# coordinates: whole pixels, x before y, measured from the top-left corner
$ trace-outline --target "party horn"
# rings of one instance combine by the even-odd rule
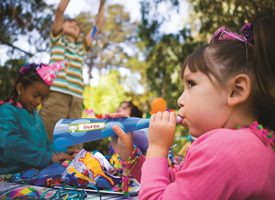
[[[91,141],[97,140],[116,135],[112,128],[115,125],[119,126],[125,133],[135,131],[141,129],[148,128],[149,126],[150,119],[139,118],[133,117],[125,117],[127,118],[111,119],[100,119],[92,118],[70,119],[61,119],[56,123],[53,134],[53,139],[54,143],[57,148],[61,148],[70,146]],[[177,123],[183,119],[177,116]]]

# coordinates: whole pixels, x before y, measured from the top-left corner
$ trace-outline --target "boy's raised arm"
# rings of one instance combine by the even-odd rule
[[[52,28],[53,34],[55,34],[59,33],[62,29],[64,18],[64,12],[70,0],[61,0],[58,6],[55,14],[55,18],[53,24],[53,30]]]
[[[101,29],[103,25],[104,17],[104,10],[105,0],[101,0],[99,11],[96,19],[95,26],[96,24],[97,31],[94,37],[95,38],[96,38]],[[91,30],[89,32],[85,37],[86,44],[88,48],[91,46],[93,39],[91,37],[92,31],[93,33],[93,28],[91,28]]]

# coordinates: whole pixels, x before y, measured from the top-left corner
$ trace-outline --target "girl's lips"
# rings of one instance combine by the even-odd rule
[[[184,117],[179,114],[178,115],[179,117],[183,119]]]
[[[31,105],[31,108],[34,109],[38,106]]]
[[[178,114],[179,115],[177,116],[181,118],[180,123],[182,126],[186,126],[185,122],[183,125],[183,119],[184,121],[185,117],[182,117],[182,116]]]

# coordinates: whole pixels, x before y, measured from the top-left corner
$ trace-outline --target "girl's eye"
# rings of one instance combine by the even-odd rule
[[[194,82],[189,80],[188,82],[187,80],[188,86],[188,88],[190,88],[196,85],[195,84]]]

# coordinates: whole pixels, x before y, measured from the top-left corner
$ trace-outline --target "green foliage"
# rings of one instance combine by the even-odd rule
[[[99,84],[96,86],[90,87],[86,87],[84,91],[84,104],[86,108],[93,109],[97,114],[101,114],[113,112],[118,108],[121,102],[127,100],[126,94],[124,89],[120,82],[121,77],[119,72],[114,70],[111,70],[110,74],[100,77]],[[82,115],[85,116],[85,113]]]
[[[9,60],[3,65],[5,66],[0,66],[0,101],[5,101],[9,98],[11,93],[14,88],[13,84],[16,82],[17,78],[19,75],[19,70],[26,62],[25,60],[17,59],[13,60]]]
[[[28,1],[30,0],[14,0],[12,1],[1,1],[0,4],[0,44],[10,47],[10,51],[9,54],[19,56],[18,55],[25,57],[32,56],[34,53],[24,51],[21,47],[14,45],[14,42],[18,41],[19,37],[23,35],[27,37],[28,44],[36,48],[34,52],[38,52],[45,51],[49,44],[46,40],[49,36],[50,30],[51,32],[52,16],[54,15],[52,7],[48,5],[42,0]],[[41,36],[35,39],[31,33],[34,32],[38,33]],[[14,50],[19,50],[19,52],[14,52]]]
[[[233,1],[211,0],[187,0],[190,4],[190,16],[191,16],[189,25],[193,26],[200,25],[200,37],[206,42],[208,42],[217,29],[223,25],[225,25],[233,31],[241,34],[240,28],[246,23],[251,22],[256,19],[263,17],[270,16],[275,13],[275,0],[237,0]],[[195,23],[193,22],[199,19],[199,22]]]
[[[86,62],[89,68],[89,78],[92,78],[91,72],[93,67],[97,67],[101,75],[101,69],[111,69],[115,68],[122,67],[129,57],[125,51],[124,52],[123,44],[131,45],[131,41],[134,28],[138,26],[131,23],[130,20],[129,12],[125,12],[123,5],[113,4],[108,7],[107,12],[109,17],[105,17],[103,27],[100,32],[97,38],[93,44],[91,50],[87,54],[86,58]],[[83,12],[75,18],[81,23],[84,36],[89,32],[95,21],[95,16],[93,16],[88,12]]]
[[[170,14],[169,13],[167,17],[159,10],[158,9],[160,5],[161,4],[165,4],[167,10],[174,12],[175,7],[177,10],[179,5],[179,0],[153,0],[155,1],[142,0],[141,2],[140,0],[141,6],[141,14],[142,18],[141,22],[139,26],[138,36],[145,42],[147,48],[148,47],[153,47],[157,42],[161,40],[162,36],[163,35],[159,33],[159,29],[161,25],[165,22],[169,20],[170,16]]]

